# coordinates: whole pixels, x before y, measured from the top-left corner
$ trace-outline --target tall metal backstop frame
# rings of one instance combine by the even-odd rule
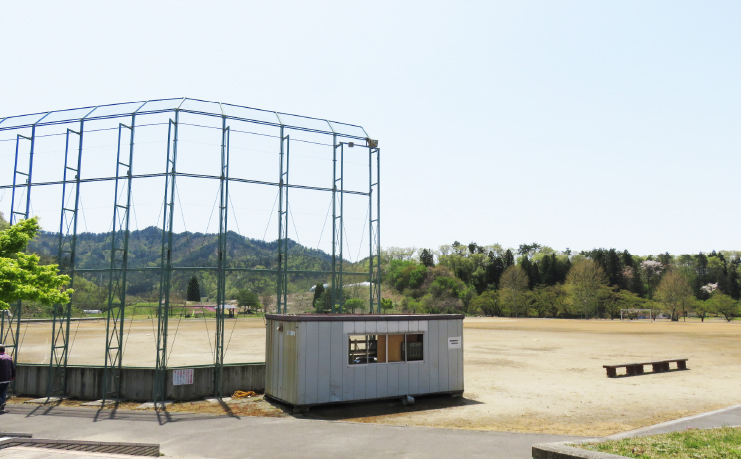
[[[6,210],[11,224],[41,213],[33,208],[60,216],[43,218],[45,229],[58,225],[56,259],[61,272],[71,277],[70,288],[74,289],[76,276],[90,275],[107,284],[104,371],[101,399],[120,399],[126,312],[127,277],[142,273],[160,284],[156,311],[156,361],[153,400],[164,401],[173,273],[204,270],[216,275],[216,325],[214,335],[214,395],[221,397],[225,342],[224,319],[228,276],[237,273],[274,277],[277,313],[288,313],[289,276],[309,273],[328,276],[332,313],[343,312],[345,278],[366,279],[369,284],[368,312],[380,312],[380,149],[361,126],[189,98],[180,98],[113,104],[0,118],[0,210]],[[175,221],[187,222],[181,199],[185,195],[180,184],[194,196],[203,193],[204,183],[217,184],[216,199],[207,223],[218,212],[217,252],[214,266],[179,266],[173,263]],[[229,257],[230,218],[235,219],[235,199],[251,205],[241,214],[250,220],[251,209],[264,213],[273,194],[266,190],[278,191],[270,214],[277,215],[277,261],[274,268],[244,266]],[[331,213],[331,270],[293,269],[289,264],[290,238],[299,234],[295,207],[314,209],[317,199],[305,193],[330,195],[330,205],[319,236],[320,242]],[[72,303],[52,306],[47,396],[65,396],[73,296]],[[161,229],[159,263],[155,266],[137,265],[130,251],[131,220],[145,219],[147,212],[140,203],[139,214],[133,199],[139,185],[140,199],[155,206],[147,214],[158,217],[156,226]],[[77,260],[81,214],[85,225],[107,221],[110,247],[97,267],[80,267]],[[363,257],[363,271],[347,272],[348,210],[364,210],[361,243],[367,237],[367,257]],[[0,339],[17,362],[21,349],[22,302],[0,314]],[[82,203],[83,196],[109,217],[87,220]],[[251,159],[256,151],[261,159]]]

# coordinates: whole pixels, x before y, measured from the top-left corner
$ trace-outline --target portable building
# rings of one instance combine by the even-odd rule
[[[266,318],[266,376],[265,395],[300,408],[321,404],[436,394],[462,394],[464,388],[462,315],[445,314],[435,315],[388,315],[314,314],[300,315],[268,314]]]

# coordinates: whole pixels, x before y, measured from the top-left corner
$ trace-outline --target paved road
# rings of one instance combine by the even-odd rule
[[[139,412],[17,405],[8,405],[8,414],[0,416],[0,424],[3,430],[32,433],[35,438],[120,442],[160,443],[163,454],[171,457],[192,458],[299,457],[304,458],[349,457],[453,458],[460,457],[480,457],[508,459],[531,459],[532,444],[582,438],[550,435],[491,432],[391,426],[332,421],[305,420],[290,418],[232,417],[173,413],[168,415],[146,411]]]

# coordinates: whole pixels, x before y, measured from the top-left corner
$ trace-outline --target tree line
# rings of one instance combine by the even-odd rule
[[[522,244],[516,250],[498,245],[481,246],[473,242],[466,245],[456,242],[436,249],[392,248],[383,251],[383,273],[387,289],[400,309],[409,312],[482,314],[487,316],[587,318],[619,318],[622,309],[650,309],[663,312],[674,321],[692,314],[703,320],[709,315],[718,315],[729,321],[740,314],[738,301],[741,296],[741,252],[726,251],[680,255],[665,254],[644,256],[631,255],[627,250],[599,249],[574,253],[570,250],[558,251],[539,243]]]

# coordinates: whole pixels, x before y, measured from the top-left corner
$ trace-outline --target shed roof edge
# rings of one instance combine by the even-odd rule
[[[266,314],[265,318],[269,320],[275,320],[291,322],[307,322],[311,321],[330,322],[339,321],[337,322],[374,321],[398,321],[421,320],[448,320],[463,319],[466,317],[461,314],[416,314],[412,315],[394,314],[369,314],[365,315],[357,314],[305,314],[301,315],[281,314]]]

